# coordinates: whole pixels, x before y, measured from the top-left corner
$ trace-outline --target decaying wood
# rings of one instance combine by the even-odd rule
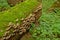
[[[40,4],[34,12],[36,20],[35,18],[35,25],[38,26],[39,24],[38,20],[42,14],[42,4]]]
[[[28,32],[24,34],[20,40],[28,40],[33,36],[29,33],[31,32]],[[32,13],[36,14],[34,13],[38,14],[41,16],[42,10],[42,5],[43,4],[39,5],[35,11]],[[38,26],[38,24],[39,24],[37,20],[40,18],[38,17],[35,21],[35,25]],[[38,13],[37,10],[40,10],[40,15],[39,13],[39,11]],[[40,0],[40,2],[41,2],[41,1]],[[37,16],[36,15],[36,17],[37,17]],[[28,35],[29,35],[29,36],[28,37]],[[33,40],[34,40],[34,39],[33,38]]]
[[[8,26],[10,27],[8,29],[7,27],[6,33],[3,35],[2,40],[20,40],[20,39],[22,36],[24,34],[30,29],[31,25],[31,23],[33,23],[37,21],[41,15],[42,6],[40,4],[35,11],[34,10],[33,14],[31,14],[23,20],[22,19],[22,23],[21,24],[17,23],[15,24],[11,22],[10,22]]]
[[[27,17],[27,18],[23,20],[21,25],[18,25],[16,29],[14,28],[14,24],[13,25],[9,25],[13,27],[9,29],[9,27],[4,36],[3,36],[3,40],[19,40],[22,34],[23,34],[28,31],[27,30],[29,30],[30,29],[30,26],[32,22],[34,22],[35,21],[35,18],[34,15],[31,14],[30,16]],[[12,34],[10,33],[12,29]],[[18,37],[16,38],[16,37]],[[17,39],[18,38],[18,39]]]

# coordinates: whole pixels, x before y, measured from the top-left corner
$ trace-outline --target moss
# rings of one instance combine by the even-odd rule
[[[15,23],[15,21],[18,17],[18,19],[24,18],[30,14],[31,12],[32,14],[32,12],[36,7],[39,3],[37,0],[26,0],[26,1],[16,5],[17,6],[13,7],[7,11],[1,12],[0,13],[0,30],[3,30],[0,32],[0,36],[2,36],[4,34],[5,30],[6,29],[9,22],[11,22]],[[19,19],[19,24],[21,22]]]

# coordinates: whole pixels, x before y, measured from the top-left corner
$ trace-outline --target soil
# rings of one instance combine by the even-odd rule
[[[27,40],[31,38],[31,34],[28,32],[19,40]]]

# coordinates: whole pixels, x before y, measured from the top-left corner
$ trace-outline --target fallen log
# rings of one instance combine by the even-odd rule
[[[19,23],[21,23],[21,20],[20,19],[25,18],[29,15],[33,13],[31,12],[38,6],[39,2],[36,0],[31,1],[33,0],[29,1],[31,0],[29,0],[26,0],[26,1],[19,4],[6,11],[2,12],[0,12],[0,37],[2,37],[6,30],[6,28],[9,26],[7,26],[9,22],[14,22],[12,23],[16,24],[16,21],[14,20],[19,19],[18,24]]]
[[[4,40],[20,40],[20,39],[22,36],[23,35],[30,29],[31,25],[31,23],[37,22],[35,21],[39,19],[35,16],[39,14],[40,15],[39,18],[41,16],[41,12],[40,14],[42,7],[40,4],[37,9],[32,13],[34,14],[31,14],[24,19],[23,19],[21,24],[17,23],[18,24],[11,23],[10,22],[8,26],[10,27],[7,28],[6,32],[2,38]],[[12,31],[11,32],[11,30],[12,30]]]

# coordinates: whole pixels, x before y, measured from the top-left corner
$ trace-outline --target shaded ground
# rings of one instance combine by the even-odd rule
[[[25,34],[20,40],[30,40],[31,37],[32,39],[33,40],[34,40],[29,32]]]

